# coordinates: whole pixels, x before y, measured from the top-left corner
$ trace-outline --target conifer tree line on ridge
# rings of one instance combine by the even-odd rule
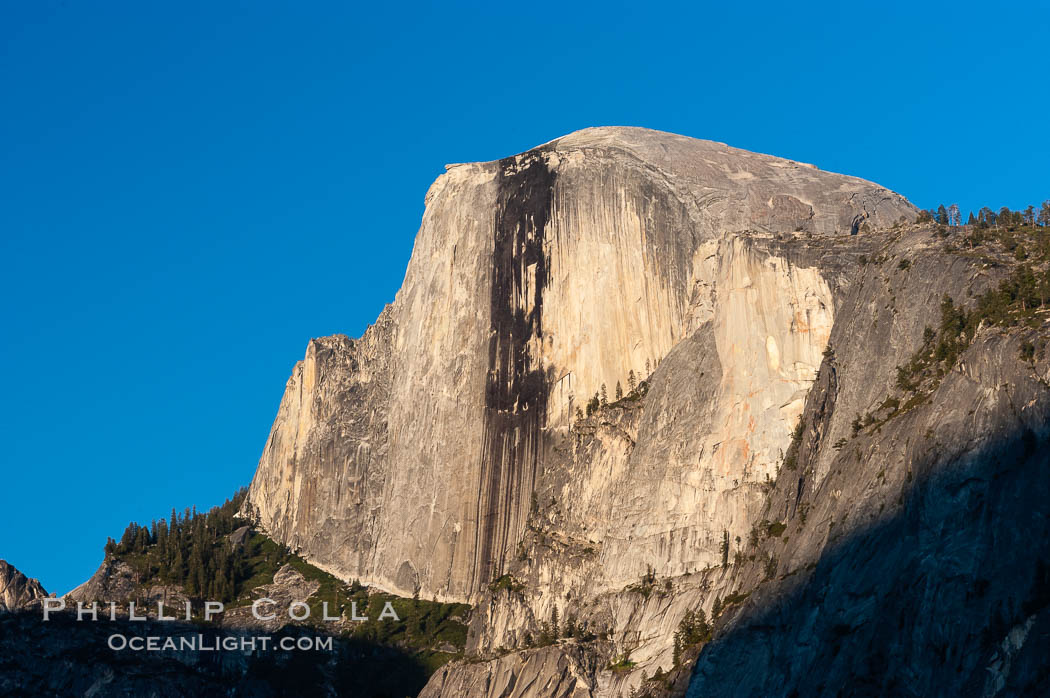
[[[1050,200],[1045,200],[1037,210],[1034,205],[1030,205],[1023,210],[1013,211],[1004,206],[997,212],[988,207],[982,207],[975,216],[971,210],[965,223],[981,229],[999,226],[1007,227],[1034,226],[1050,227]],[[935,209],[920,212],[919,222],[935,222],[942,225],[959,226],[964,224],[959,207],[955,204],[945,205],[941,204]]]
[[[169,519],[154,520],[148,527],[133,522],[128,525],[119,542],[109,538],[104,548],[106,556],[126,561],[146,577],[162,583],[181,586],[188,597],[230,602],[237,597],[240,583],[252,575],[246,555],[227,542],[227,536],[247,523],[235,517],[246,496],[248,488],[242,488],[232,498],[202,514],[193,507],[180,515],[174,508]],[[287,550],[279,552],[287,557]]]

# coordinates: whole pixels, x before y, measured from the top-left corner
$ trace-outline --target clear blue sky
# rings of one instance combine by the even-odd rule
[[[500,158],[588,125],[638,125],[716,140],[875,180],[925,207],[958,201],[964,211],[986,205],[1018,208],[1050,197],[1047,135],[1050,16],[1045,3],[900,3],[649,4],[501,3],[356,9],[348,3],[194,2],[3,2],[0,6],[0,278],[4,386],[0,497],[0,556],[60,593],[88,577],[100,561],[107,534],[118,538],[128,521],[162,517],[173,507],[212,507],[251,479],[292,364],[302,356],[309,338],[334,333],[360,334],[400,286],[427,190],[445,163]]]

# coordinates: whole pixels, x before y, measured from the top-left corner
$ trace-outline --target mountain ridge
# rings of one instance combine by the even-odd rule
[[[20,611],[39,606],[42,599],[48,597],[47,593],[36,578],[29,578],[15,567],[4,560],[0,558],[0,612]]]

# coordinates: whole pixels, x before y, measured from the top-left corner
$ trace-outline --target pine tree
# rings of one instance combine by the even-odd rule
[[[948,209],[949,225],[957,226],[961,224],[960,210],[957,204],[951,204]]]
[[[198,581],[198,577],[197,574],[191,571],[185,579],[184,590],[187,595],[191,597],[195,597],[199,595],[199,589],[197,585]]]
[[[987,207],[982,207],[978,210],[977,217],[977,224],[979,228],[983,228],[987,227],[988,223],[988,215],[991,214],[991,210]]]
[[[1050,226],[1050,200],[1048,200],[1043,202],[1037,219],[1038,224],[1042,226]]]
[[[183,554],[181,546],[178,546],[169,573],[169,578],[171,582],[177,584],[182,583],[185,578],[185,566]]]
[[[728,530],[723,530],[723,539],[721,545],[722,566],[725,567],[728,565],[729,553],[729,535]]]
[[[637,380],[633,369],[629,371],[628,378],[628,388],[631,393],[635,392],[637,385]]]
[[[553,637],[556,638],[560,637],[559,614],[557,604],[554,604],[551,616],[551,632]]]
[[[144,527],[139,527],[135,535],[134,548],[135,552],[141,553],[145,551],[149,544],[149,535],[147,529]]]
[[[649,359],[647,357],[645,365],[645,373],[647,379],[650,374],[651,376],[651,364]]]
[[[971,209],[967,222],[967,225],[975,225],[976,223],[976,219]]]
[[[606,385],[603,383],[600,390],[600,404],[603,408],[607,406],[608,402]]]
[[[702,641],[707,641],[711,639],[711,628],[707,621],[706,614],[703,608],[698,608],[694,614],[694,622]]]
[[[938,224],[948,224],[948,213],[946,207],[942,204],[937,207],[935,219]]]
[[[623,398],[623,391],[621,385],[618,380],[615,387],[615,398],[617,402]]]
[[[578,630],[576,616],[574,613],[570,613],[566,619],[564,631],[564,635],[567,637],[578,637]]]
[[[134,546],[137,534],[137,525],[132,521],[126,528],[120,541],[119,548],[119,552],[129,552]]]

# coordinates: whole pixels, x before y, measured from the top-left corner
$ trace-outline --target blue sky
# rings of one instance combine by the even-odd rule
[[[94,572],[107,536],[118,537],[129,520],[147,521],[188,506],[210,507],[250,481],[291,368],[313,336],[362,333],[402,281],[428,186],[448,162],[496,159],[589,125],[638,125],[721,141],[878,181],[925,207],[957,201],[965,211],[986,205],[1018,208],[1050,198],[1047,134],[1050,12],[1044,3],[994,7],[985,3],[682,3],[446,4],[356,8],[346,3],[118,3],[0,2],[0,290],[3,296],[0,348],[5,374],[0,490],[0,556],[62,593]]]

